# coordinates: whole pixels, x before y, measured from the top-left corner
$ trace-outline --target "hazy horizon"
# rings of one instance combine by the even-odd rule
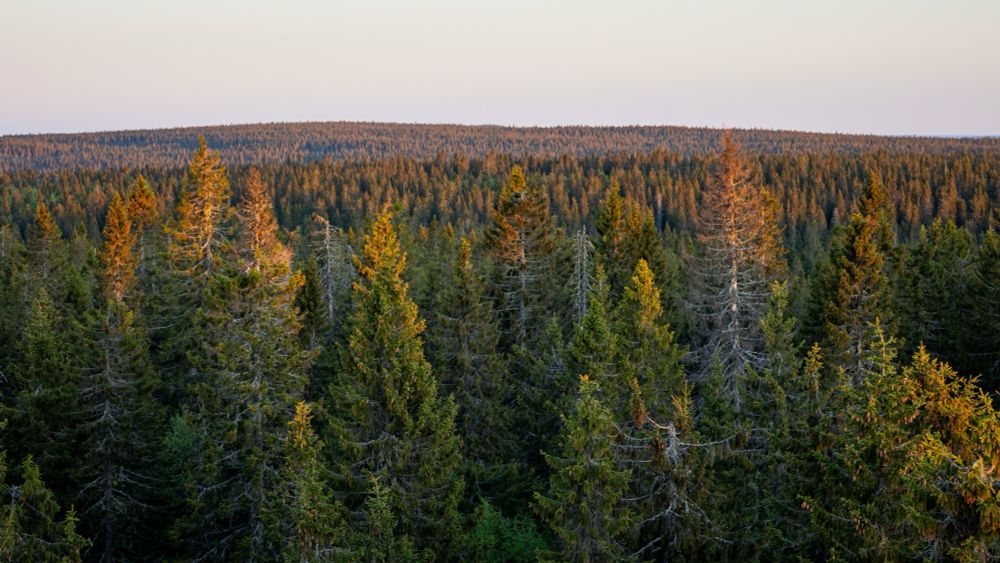
[[[615,124],[597,123],[593,124],[565,123],[546,125],[486,123],[425,122],[356,120],[339,120],[264,121],[230,123],[212,123],[169,125],[149,127],[133,127],[121,129],[108,129],[45,131],[17,133],[0,133],[0,138],[7,137],[55,135],[82,135],[121,132],[162,131],[180,129],[192,129],[265,125],[349,123],[368,123],[384,125],[406,125],[429,126],[490,127],[525,129],[537,128],[548,129],[571,127],[601,128],[660,127],[673,127],[694,129],[763,131],[828,135],[851,135],[884,137],[957,139],[966,138],[1000,138],[1000,134],[944,134],[878,133],[836,131],[826,131],[721,125],[682,125],[667,123],[635,123]]]
[[[0,69],[8,83],[0,93],[0,134],[67,133],[256,123],[349,121],[519,126],[587,125],[592,126],[660,125],[740,128],[859,134],[950,137],[1000,135],[1000,35],[993,31],[1000,20],[1000,3],[972,0],[947,3],[849,0],[829,7],[779,0],[751,4],[729,1],[700,4],[630,0],[609,7],[597,1],[517,1],[488,6],[445,0],[419,4],[380,0],[366,2],[182,1],[161,6],[109,0],[87,3],[15,0],[5,5],[0,23],[0,50],[15,55],[0,58]]]

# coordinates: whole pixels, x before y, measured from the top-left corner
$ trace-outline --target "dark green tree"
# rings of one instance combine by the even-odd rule
[[[202,436],[200,451],[189,476],[191,514],[180,522],[181,529],[188,530],[189,549],[201,556],[254,560],[273,558],[280,547],[267,544],[265,513],[267,501],[283,481],[284,449],[282,445],[297,404],[304,397],[306,373],[313,355],[302,347],[299,337],[300,323],[294,301],[302,279],[291,270],[291,252],[279,241],[269,191],[256,173],[250,173],[238,211],[238,245],[229,263],[215,271],[204,311],[204,335],[191,358],[197,377],[190,393],[197,409],[192,411],[196,427]]]
[[[857,209],[851,216],[849,222],[834,233],[828,257],[815,277],[809,313],[809,335],[822,346],[826,358],[831,366],[842,367],[856,380],[864,375],[869,352],[865,346],[874,341],[872,332],[876,318],[889,328],[892,310],[889,277],[894,252],[895,236],[889,217],[888,196],[880,178],[874,173],[870,173]]]
[[[584,375],[580,379],[579,393],[574,412],[565,417],[559,453],[544,456],[553,470],[547,494],[536,493],[535,500],[537,509],[559,539],[562,558],[572,561],[611,561],[623,559],[626,554],[622,535],[631,527],[632,519],[623,502],[630,478],[629,472],[618,467],[612,450],[618,434],[610,411],[602,404],[599,385]]]
[[[484,294],[484,284],[472,262],[472,245],[464,237],[459,244],[458,253],[444,288],[435,298],[436,323],[428,331],[430,358],[436,372],[441,374],[441,388],[454,396],[457,408],[456,428],[463,444],[463,454],[468,470],[468,497],[504,498],[511,495],[520,470],[516,462],[517,438],[513,428],[512,407],[514,391],[505,355],[498,351],[500,336],[492,305]]]
[[[457,508],[462,492],[460,443],[455,430],[456,408],[453,399],[439,397],[439,385],[423,352],[423,321],[418,318],[416,305],[409,299],[402,275],[407,260],[392,223],[392,213],[386,208],[369,228],[361,254],[354,259],[361,278],[353,286],[354,309],[349,321],[341,369],[328,389],[331,403],[330,444],[336,447],[334,458],[345,492],[363,493],[373,475],[384,489],[391,513],[410,515],[399,522],[399,533],[413,538],[419,550],[431,550],[438,557],[446,557],[457,547],[459,517]]]

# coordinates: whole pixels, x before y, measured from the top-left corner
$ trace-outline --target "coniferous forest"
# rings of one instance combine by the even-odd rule
[[[0,559],[4,561],[809,561],[1000,560],[1000,295],[1000,157],[995,139],[919,139],[658,128],[518,130],[347,124],[345,141],[332,148],[318,124],[212,132],[209,143],[193,131],[4,139],[0,183]]]

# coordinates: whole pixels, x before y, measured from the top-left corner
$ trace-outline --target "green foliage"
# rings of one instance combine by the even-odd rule
[[[460,470],[462,460],[455,428],[456,407],[453,399],[439,397],[439,384],[424,356],[421,335],[425,326],[407,292],[408,287],[402,276],[406,258],[398,240],[388,208],[373,223],[355,263],[361,277],[353,288],[354,308],[347,329],[346,349],[342,350],[343,367],[327,390],[333,407],[329,443],[337,448],[335,458],[345,491],[357,491],[374,477],[385,490],[384,502],[392,513],[420,515],[401,522],[401,533],[413,538],[417,550],[431,550],[441,558],[455,550],[459,519],[457,508],[463,488]],[[366,522],[365,526],[387,533],[380,523]]]
[[[713,181],[716,159],[666,152],[586,157],[453,157],[294,162],[231,170],[239,204],[231,205],[226,166],[201,141],[186,171],[143,167],[143,176],[120,170],[7,174],[0,178],[0,402],[9,422],[0,453],[0,560],[190,559],[291,561],[526,560],[549,556],[573,560],[989,560],[999,558],[996,472],[1000,426],[988,391],[997,382],[1000,237],[986,228],[995,205],[997,156],[942,142],[958,153],[744,154],[729,146]],[[704,251],[722,239],[692,238],[700,213],[713,206],[738,211],[725,233],[755,237],[739,286],[750,304],[738,321],[748,355],[733,364],[710,325],[685,325],[680,297],[703,282],[698,261],[736,255]],[[352,234],[390,200],[399,204],[369,224],[363,246]],[[734,261],[715,260],[715,281],[724,280]],[[780,241],[789,249],[789,274],[783,275]],[[6,472],[6,452],[24,474]],[[528,507],[549,527],[537,531]]]
[[[830,365],[842,367],[857,381],[864,375],[869,351],[864,347],[872,341],[872,327],[877,318],[888,326],[892,311],[892,300],[889,282],[889,274],[894,251],[895,235],[888,218],[887,195],[881,180],[876,173],[870,173],[860,201],[859,209],[852,213],[850,221],[834,234],[828,257],[815,279],[810,310],[810,336],[822,346]]]
[[[5,491],[4,505],[0,511],[0,557],[7,561],[36,561],[46,563],[68,563],[81,561],[82,550],[90,543],[76,532],[77,517],[72,507],[59,519],[61,510],[51,491],[45,486],[38,467],[29,455],[22,464],[23,481],[21,485],[10,487]]]
[[[599,385],[585,376],[581,376],[579,394],[574,411],[565,417],[559,454],[545,454],[546,460],[553,470],[547,493],[534,495],[537,510],[560,540],[562,558],[573,561],[607,561],[624,559],[623,535],[631,526],[631,516],[623,504],[623,499],[629,483],[629,472],[616,467],[613,450],[617,432],[610,412],[600,399]]]
[[[547,549],[547,544],[537,530],[534,520],[523,514],[509,519],[484,499],[476,508],[471,518],[473,528],[464,542],[463,556],[468,560],[485,563],[500,563],[512,561],[529,561],[534,560]]]

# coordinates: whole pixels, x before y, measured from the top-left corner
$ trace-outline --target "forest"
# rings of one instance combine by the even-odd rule
[[[1000,159],[997,139],[923,139],[672,128],[560,128],[519,133],[484,127],[292,124],[238,128],[0,138],[0,221],[0,561],[825,561],[990,561],[1000,559],[1000,418],[993,404],[1000,385]]]

